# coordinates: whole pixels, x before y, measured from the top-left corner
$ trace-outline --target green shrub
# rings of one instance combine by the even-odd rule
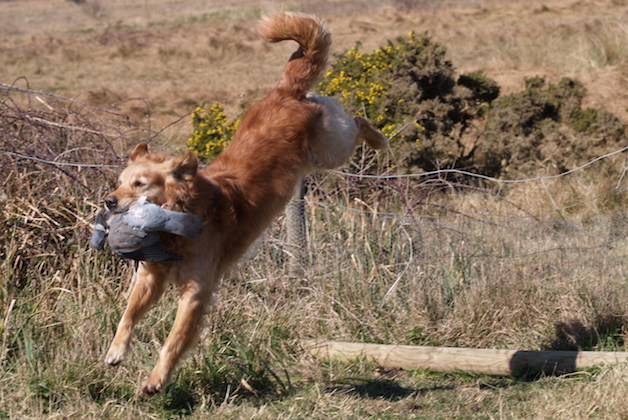
[[[569,115],[568,121],[568,125],[573,129],[578,132],[583,132],[589,130],[593,124],[597,121],[598,111],[594,109],[590,108],[584,109],[574,109]]]
[[[359,44],[338,59],[319,86],[319,92],[328,96],[336,96],[347,110],[367,117],[389,138],[397,153],[397,165],[403,171],[429,170],[441,167],[456,167],[467,164],[466,148],[457,140],[473,118],[487,108],[488,103],[498,95],[500,89],[495,82],[479,72],[462,75],[456,81],[454,68],[446,56],[446,49],[425,34],[418,36],[412,32],[408,37],[401,37],[370,53],[359,53]]]
[[[319,94],[337,98],[348,112],[365,116],[390,139],[394,154],[371,160],[367,171],[382,173],[393,167],[400,172],[416,172],[446,168],[464,168],[492,176],[527,176],[541,172],[562,172],[595,157],[620,147],[626,136],[626,125],[609,112],[581,107],[587,91],[581,82],[568,78],[549,84],[541,77],[527,78],[523,91],[500,97],[500,89],[497,83],[479,71],[458,75],[447,57],[445,48],[425,34],[418,36],[412,32],[406,37],[401,37],[370,53],[360,52],[358,45],[339,57],[318,87]],[[220,104],[206,109],[198,107],[192,115],[194,131],[188,142],[188,148],[195,151],[203,161],[211,160],[227,146],[235,132],[240,120],[228,121]]]
[[[625,142],[627,125],[610,113],[589,108],[582,109],[582,101],[586,94],[586,90],[581,82],[566,77],[555,83],[547,84],[543,78],[535,77],[525,80],[525,90],[498,98],[492,104],[485,121],[485,128],[480,141],[475,145],[473,163],[480,172],[494,176],[504,175],[522,177],[542,172],[557,173],[566,171],[595,157],[619,148]]]
[[[496,81],[487,77],[481,70],[469,73],[460,75],[458,79],[458,84],[471,90],[475,99],[481,103],[484,102],[489,103],[498,97],[500,92],[500,88]]]

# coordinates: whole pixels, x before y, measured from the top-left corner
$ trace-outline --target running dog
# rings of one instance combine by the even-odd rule
[[[110,211],[123,212],[143,196],[150,202],[171,210],[195,214],[203,218],[203,232],[199,238],[193,239],[168,234],[162,235],[159,243],[163,248],[183,256],[176,262],[140,262],[128,303],[105,359],[106,364],[117,365],[124,360],[129,350],[133,328],[150,307],[160,298],[169,280],[176,285],[180,294],[176,318],[155,365],[142,388],[145,393],[154,394],[163,390],[180,358],[197,341],[204,316],[224,272],[238,260],[255,240],[283,210],[305,175],[314,170],[335,168],[348,161],[357,143],[365,141],[373,148],[387,148],[388,140],[362,117],[351,118],[330,98],[306,94],[321,76],[326,66],[331,40],[330,33],[319,19],[305,14],[283,12],[262,20],[256,31],[268,42],[292,40],[300,44],[286,65],[279,83],[267,96],[256,103],[246,112],[231,143],[212,163],[200,171],[195,153],[172,157],[150,151],[145,143],[138,144],[131,152],[128,164],[119,177],[119,186],[103,200]]]

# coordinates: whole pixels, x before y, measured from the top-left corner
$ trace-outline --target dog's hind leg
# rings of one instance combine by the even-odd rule
[[[125,358],[130,348],[130,343],[133,329],[137,323],[147,311],[160,297],[164,290],[167,272],[153,265],[153,269],[149,271],[143,263],[138,268],[136,281],[132,289],[126,309],[119,323],[116,333],[105,358],[105,362],[110,365],[116,365],[122,362]]]
[[[374,149],[380,149],[387,148],[389,145],[388,139],[380,132],[373,127],[365,118],[358,116],[354,117],[354,121],[359,130],[357,135],[357,139],[366,141],[369,146]]]
[[[187,283],[182,289],[176,316],[173,326],[160,352],[157,363],[142,388],[145,393],[151,395],[163,391],[169,380],[172,372],[183,354],[190,348],[198,338],[202,325],[202,319],[211,300],[211,291],[207,292],[202,286],[192,283]]]

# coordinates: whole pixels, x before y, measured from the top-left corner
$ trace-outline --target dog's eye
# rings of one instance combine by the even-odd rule
[[[133,187],[138,188],[140,188],[146,186],[146,182],[142,180],[137,180],[133,182]]]

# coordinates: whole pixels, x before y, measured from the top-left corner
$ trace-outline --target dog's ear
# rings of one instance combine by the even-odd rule
[[[196,174],[199,164],[198,159],[195,153],[189,150],[185,155],[179,156],[172,159],[172,171],[175,177],[185,180],[189,180],[193,179]]]
[[[130,155],[129,160],[131,162],[135,161],[138,158],[147,154],[148,154],[148,146],[146,143],[142,142],[135,146]]]

